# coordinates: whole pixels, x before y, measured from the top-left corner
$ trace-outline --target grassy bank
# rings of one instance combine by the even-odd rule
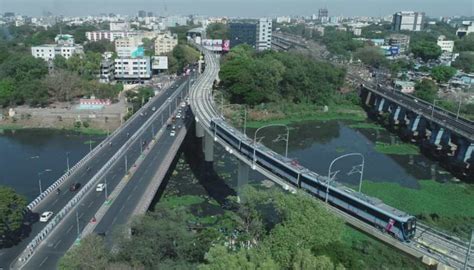
[[[407,143],[401,143],[391,144],[379,142],[376,142],[374,149],[379,153],[395,155],[417,155],[420,153],[419,148],[415,145]]]
[[[474,205],[469,203],[474,197],[474,187],[466,184],[448,183],[441,183],[431,180],[419,180],[420,189],[414,189],[403,187],[395,183],[377,183],[369,181],[364,181],[362,187],[363,193],[382,199],[387,204],[416,216],[421,220],[426,223],[452,233],[461,237],[467,239],[474,224]]]
[[[64,130],[77,132],[86,135],[107,135],[108,131],[106,130],[99,129],[93,128],[88,128],[80,127],[82,128],[78,128],[62,129]]]
[[[79,128],[54,128],[48,127],[44,128],[38,127],[31,127],[25,126],[18,124],[14,124],[8,123],[10,124],[0,124],[0,131],[5,130],[9,130],[30,129],[44,129],[55,130],[70,131],[80,133],[86,135],[107,135],[108,131],[107,130],[92,128],[87,128],[83,127]]]
[[[363,122],[359,123],[355,123],[348,126],[354,129],[366,129],[381,130],[385,130],[385,128],[375,123],[367,123]]]
[[[365,121],[367,117],[365,111],[360,107],[353,105],[335,105],[329,106],[327,111],[323,111],[323,107],[307,104],[268,104],[264,106],[257,106],[256,108],[249,110],[248,116],[247,127],[254,128],[269,124],[290,124],[295,122],[308,121],[319,121],[342,120],[348,120],[358,122]]]
[[[17,124],[0,124],[0,130],[16,130],[25,128],[24,126]]]

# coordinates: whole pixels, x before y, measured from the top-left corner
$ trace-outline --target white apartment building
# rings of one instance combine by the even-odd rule
[[[261,18],[258,23],[257,30],[257,32],[256,49],[260,51],[271,49],[272,29],[272,20],[268,18]]]
[[[31,49],[32,55],[36,58],[41,58],[47,61],[53,60],[57,55],[60,55],[67,59],[71,57],[74,54],[83,54],[84,51],[82,45],[64,45],[48,44],[44,44],[46,45],[32,46]]]
[[[474,33],[474,22],[470,21],[463,21],[461,26],[457,29],[456,34],[457,36],[461,38],[468,35],[472,33]]]
[[[398,12],[393,15],[392,26],[392,30],[399,31],[403,30],[412,31],[421,31],[423,27],[424,16],[425,14],[424,13],[409,11],[400,11],[402,12]]]
[[[454,49],[454,44],[456,43],[452,40],[446,40],[446,37],[443,35],[442,35],[438,37],[437,44],[441,49],[443,52],[447,52],[452,53]]]
[[[178,38],[176,34],[172,35],[171,33],[161,33],[163,34],[159,34],[155,40],[155,45],[154,43],[155,49],[155,55],[159,56],[160,55],[164,55],[169,52],[171,52],[178,43]]]
[[[120,80],[133,80],[150,79],[152,75],[150,57],[145,56],[138,58],[118,58],[114,60],[115,66],[114,75],[115,79]]]
[[[94,42],[102,40],[108,40],[112,42],[114,42],[116,39],[128,37],[129,36],[131,32],[125,31],[92,31],[90,32],[86,32],[86,38],[90,41],[94,41]]]
[[[139,46],[143,45],[142,38],[141,36],[136,36],[132,37],[122,38],[115,40],[115,50],[119,58],[120,57],[127,58],[127,57],[131,57],[133,52],[137,50]]]

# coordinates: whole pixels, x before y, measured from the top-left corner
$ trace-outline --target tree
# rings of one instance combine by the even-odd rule
[[[431,71],[431,75],[436,81],[441,82],[447,82],[455,75],[457,71],[455,68],[448,66],[435,66]]]
[[[155,55],[154,48],[154,43],[155,39],[143,38],[142,40],[144,49],[145,51],[145,55],[148,56],[153,56]]]
[[[227,247],[220,245],[212,247],[206,254],[205,257],[206,263],[199,266],[199,270],[219,270],[223,269],[234,270],[246,269],[267,270],[278,269],[280,268],[276,262],[272,259],[270,254],[264,254],[255,250],[250,250],[242,249],[236,252],[229,251]],[[254,254],[256,251],[258,255]]]
[[[453,63],[452,66],[456,68],[460,69],[467,73],[473,72],[474,70],[474,52],[461,52],[460,54]]]
[[[78,75],[68,71],[62,70],[56,70],[48,75],[43,81],[48,92],[50,96],[54,99],[58,101],[69,101],[73,98],[78,96],[82,96],[84,93],[82,81]]]
[[[378,68],[387,64],[387,60],[384,55],[382,51],[378,48],[376,47],[367,46],[362,48],[358,48],[354,54],[354,59],[358,59],[360,60],[367,65],[369,65],[373,67]]]
[[[426,62],[426,61],[438,59],[438,58],[442,53],[441,49],[435,42],[425,41],[422,41],[418,42],[414,42],[411,47],[411,51],[417,59],[419,56],[422,60]]]
[[[94,234],[92,234],[82,239],[79,245],[74,247],[70,250],[60,259],[59,264],[59,269],[63,270],[88,269],[106,269],[109,262],[109,256],[102,237],[98,236]]]
[[[19,233],[21,229],[23,223],[25,211],[27,204],[26,199],[22,196],[16,193],[13,189],[8,187],[0,186],[0,246],[7,246],[17,241],[15,240],[19,238]]]
[[[7,79],[9,78],[1,80],[0,81],[0,105],[4,107],[8,106],[12,101],[12,100],[14,93],[14,81],[11,79]]]
[[[54,67],[58,69],[66,69],[67,67],[67,59],[61,55],[56,55],[53,61]]]
[[[416,83],[415,87],[415,91],[414,95],[419,98],[428,102],[433,102],[433,101],[437,96],[438,88],[435,82],[432,81],[428,79],[424,79],[420,82]]]
[[[93,42],[89,42],[84,45],[84,51],[86,52],[103,53],[108,51],[109,52],[113,52],[115,48],[114,45],[114,43],[107,40],[98,40],[100,41]]]
[[[291,269],[294,270],[304,270],[308,269],[321,270],[334,269],[334,265],[329,257],[325,256],[317,256],[319,257],[314,256],[310,250],[306,249],[299,249],[296,253],[293,259]]]
[[[207,26],[206,31],[207,36],[211,39],[220,39],[224,40],[229,39],[229,27],[227,24],[217,23],[212,23]]]
[[[455,47],[456,51],[463,52],[469,51],[472,52],[474,51],[474,34],[472,33],[468,34],[470,35],[465,36],[461,39],[455,42]]]
[[[48,69],[45,61],[39,58],[35,58],[31,55],[15,54],[5,60],[1,66],[0,64],[0,79],[3,78],[8,77],[12,78],[16,81],[28,80],[35,79],[41,79],[48,73]]]

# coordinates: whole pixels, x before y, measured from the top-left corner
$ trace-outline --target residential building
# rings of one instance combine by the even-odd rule
[[[470,21],[464,21],[461,26],[460,26],[456,32],[456,35],[460,38],[461,38],[470,34],[470,33],[474,33],[474,22]]]
[[[260,51],[271,49],[272,29],[272,20],[267,18],[260,18],[258,24],[258,28],[256,44],[256,49]]]
[[[352,28],[352,33],[356,36],[361,36],[362,32],[362,29],[360,28]]]
[[[60,45],[69,46],[73,46],[74,44],[74,38],[72,35],[66,34],[60,34],[56,36],[55,39],[56,44]]]
[[[130,29],[130,24],[127,22],[110,22],[109,27],[110,27],[110,31],[129,31]]]
[[[101,60],[100,67],[100,73],[99,82],[106,83],[113,81],[114,79],[115,63],[113,59],[109,58],[105,58]]]
[[[152,75],[151,68],[151,62],[150,57],[146,56],[142,56],[144,57],[132,58],[130,57],[118,58],[114,60],[115,66],[114,76],[116,80],[129,81],[138,81],[142,80],[150,79]]]
[[[257,28],[257,24],[255,23],[254,23],[233,22],[229,24],[230,30],[230,34],[231,38],[230,43],[231,47],[234,47],[241,44],[247,44],[255,48],[256,46]]]
[[[400,34],[391,34],[387,39],[385,43],[391,46],[395,46],[399,47],[399,51],[400,53],[404,53],[408,50],[410,41],[410,37],[408,35]]]
[[[160,34],[156,37],[154,46],[155,48],[155,55],[164,55],[170,52],[177,46],[178,42],[178,38],[176,34],[167,33],[163,33],[161,34]]]
[[[414,82],[397,80],[395,82],[395,88],[400,90],[402,93],[406,93],[409,94],[414,92],[415,90],[415,84]]]
[[[397,31],[407,30],[408,31],[421,31],[423,27],[423,23],[425,15],[425,14],[421,12],[407,11],[400,11],[402,12],[398,12],[393,15],[392,26],[392,30]]]
[[[287,16],[280,16],[282,17],[277,17],[276,20],[277,23],[290,23],[291,21],[291,17]]]
[[[86,37],[89,41],[93,41],[95,42],[101,40],[108,40],[112,42],[114,42],[116,39],[128,37],[129,36],[131,32],[125,31],[112,31],[102,30],[100,31],[96,31],[86,32]]]
[[[77,54],[83,54],[84,51],[82,45],[69,45],[47,44],[43,44],[45,45],[33,46],[31,48],[32,55],[36,58],[41,58],[47,61],[53,60],[57,55],[60,55],[67,59],[71,57],[72,55]]]
[[[437,44],[440,47],[442,51],[452,53],[454,49],[454,41],[452,40],[446,40],[446,37],[443,35],[442,35],[438,37]]]
[[[130,57],[143,45],[142,38],[141,36],[136,36],[132,37],[122,38],[115,40],[115,50],[119,58],[120,57],[126,57],[124,58]]]

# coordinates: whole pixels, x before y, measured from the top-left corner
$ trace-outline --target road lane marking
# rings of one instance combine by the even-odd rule
[[[128,201],[130,199],[131,195],[132,194],[129,194],[126,200]]]
[[[91,206],[94,202],[95,201],[91,201],[88,206],[89,209]]]
[[[84,214],[85,213],[81,213],[78,218],[81,219]]]
[[[122,206],[119,211],[119,212],[123,212],[121,211],[123,210],[125,205],[122,205]]]
[[[72,224],[67,231],[68,234],[71,230],[72,230],[73,226]]]
[[[57,247],[61,242],[63,240],[60,239],[54,246],[54,248],[58,248]]]
[[[117,216],[115,216],[112,222],[112,224],[113,226],[116,221],[117,217]]]
[[[52,204],[53,206],[58,202],[59,198],[55,200]]]
[[[135,185],[132,191],[132,192],[136,190],[137,189],[137,185]]]
[[[40,267],[45,263],[48,258],[48,256],[43,259],[43,260],[39,265]]]

